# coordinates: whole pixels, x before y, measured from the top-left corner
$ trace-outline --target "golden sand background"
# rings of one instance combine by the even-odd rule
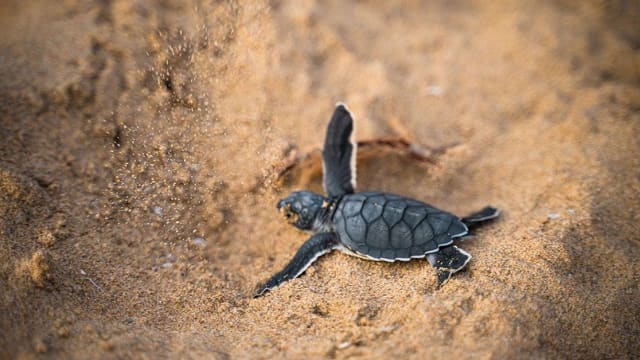
[[[0,6],[0,356],[4,358],[388,358],[634,358],[640,351],[640,6],[635,1],[433,1],[94,1],[59,1],[3,1]],[[283,182],[276,177],[289,160],[320,148],[333,103],[345,100],[356,115],[359,141],[399,135],[426,149],[446,148],[434,164],[418,162],[400,153],[379,152],[359,160],[358,187],[406,194],[462,216],[489,203],[503,209],[503,217],[463,245],[474,257],[468,269],[437,291],[434,270],[423,261],[393,264],[369,262],[335,252],[320,259],[304,276],[257,300],[250,298],[256,285],[284,265],[306,237],[279,220],[274,206],[278,198],[299,187],[321,190],[317,171],[297,170]]]

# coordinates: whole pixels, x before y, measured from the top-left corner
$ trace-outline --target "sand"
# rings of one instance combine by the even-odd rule
[[[0,327],[0,358],[435,358],[635,358],[640,351],[640,30],[638,2],[382,1],[79,1],[58,2],[0,2]],[[429,161],[420,161],[402,151],[387,151],[375,146],[359,158],[358,189],[403,193],[462,216],[489,203],[502,209],[503,217],[460,245],[474,256],[467,270],[437,290],[435,272],[425,261],[393,264],[370,262],[334,252],[320,259],[302,276],[262,298],[252,299],[253,290],[288,261],[307,236],[282,222],[275,209],[276,200],[301,187],[321,191],[318,151],[335,101],[346,101],[354,113],[360,142],[396,136],[432,153]],[[303,159],[280,177],[295,158]]]

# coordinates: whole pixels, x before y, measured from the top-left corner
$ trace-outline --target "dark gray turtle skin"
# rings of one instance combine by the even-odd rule
[[[333,223],[341,243],[348,251],[371,260],[379,260],[392,262],[397,260],[408,261],[412,259],[423,258],[428,254],[436,252],[441,248],[452,244],[455,238],[462,237],[468,233],[468,228],[458,217],[418,201],[397,195],[379,192],[362,192],[344,196],[339,203],[333,217]]]
[[[469,235],[469,230],[499,216],[499,210],[489,206],[464,218],[460,218],[422,202],[397,195],[381,192],[356,192],[356,143],[353,137],[353,117],[344,104],[338,103],[328,126],[323,151],[323,183],[327,197],[307,191],[296,191],[278,202],[277,207],[284,218],[299,229],[313,234],[298,250],[291,261],[280,271],[259,287],[255,295],[257,297],[300,275],[319,257],[336,249],[347,254],[375,261],[406,261],[425,257],[436,270],[439,287],[445,284],[453,274],[465,268],[471,259],[471,255],[454,245],[455,240]]]

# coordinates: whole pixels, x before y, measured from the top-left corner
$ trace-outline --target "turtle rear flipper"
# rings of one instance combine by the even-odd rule
[[[275,274],[265,283],[259,287],[254,297],[258,297],[287,281],[294,279],[300,275],[319,257],[333,250],[338,245],[336,233],[320,233],[313,236],[304,243],[297,252],[291,261],[287,264],[283,270]]]
[[[443,248],[442,248],[436,253],[428,254],[427,259],[432,266],[436,268],[438,277],[438,287],[443,286],[450,278],[453,274],[463,269],[471,259],[471,255],[463,250],[455,246],[448,246]]]
[[[474,228],[484,223],[497,218],[500,214],[500,210],[490,206],[488,206],[477,212],[471,214],[461,219],[464,224],[470,229]]]
[[[356,164],[355,164],[357,145],[354,140],[353,133],[354,126],[351,114],[344,104],[338,103],[328,126],[323,150],[322,154],[323,158],[323,171],[324,179],[323,183],[325,191],[329,197],[335,197],[354,192],[356,185]]]

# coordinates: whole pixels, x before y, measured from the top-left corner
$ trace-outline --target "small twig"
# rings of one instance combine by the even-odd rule
[[[96,287],[100,292],[104,291],[101,287],[90,278],[87,277],[87,278],[92,285]]]
[[[91,278],[87,276],[86,277],[87,273],[84,270],[80,269],[80,271],[81,275],[85,275],[85,277],[84,278],[88,280],[95,288],[101,292],[104,291],[102,287],[101,287]]]

